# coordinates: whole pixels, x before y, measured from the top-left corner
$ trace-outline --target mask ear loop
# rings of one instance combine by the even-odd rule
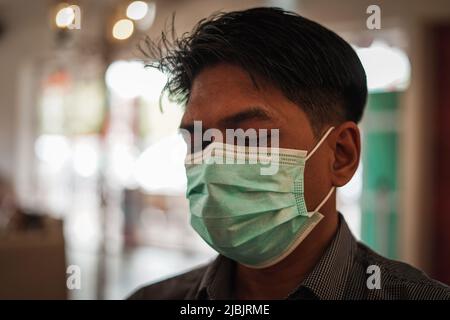
[[[323,142],[328,136],[334,128],[335,127],[330,127],[322,137],[316,145],[312,150],[307,156],[305,159],[306,162],[316,151],[321,145]]]
[[[330,127],[322,137],[313,149],[307,156],[304,161],[306,161],[312,156],[321,145],[324,141],[329,135],[334,128],[335,127]],[[322,206],[328,201],[335,189],[335,187],[333,186],[323,200],[316,207],[314,211],[307,213],[310,218],[314,213],[319,211]]]
[[[313,212],[314,213],[319,211],[324,204],[328,201],[335,189],[334,185],[333,188],[332,186],[328,193],[318,206],[317,206]]]

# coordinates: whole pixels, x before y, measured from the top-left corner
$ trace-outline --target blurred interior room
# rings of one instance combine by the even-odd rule
[[[155,69],[147,68],[138,44],[147,36],[156,39],[174,14],[177,35],[189,31],[201,19],[219,10],[229,11],[259,6],[277,6],[297,12],[332,29],[354,46],[366,70],[370,95],[362,123],[363,155],[358,171],[351,182],[338,191],[338,204],[355,236],[382,255],[410,263],[446,284],[450,284],[450,6],[449,0],[399,0],[395,1],[267,0],[150,0],[142,1],[120,0],[0,0],[0,298],[123,299],[141,284],[154,282],[210,261],[216,255],[188,225],[188,202],[185,197],[186,179],[183,164],[185,145],[177,130],[183,113],[182,107],[161,94],[167,77]],[[381,9],[381,29],[367,28],[367,7],[376,3]],[[69,287],[71,272],[81,272],[81,286]]]

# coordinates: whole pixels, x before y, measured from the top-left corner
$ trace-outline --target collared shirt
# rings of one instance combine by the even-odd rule
[[[332,300],[344,300],[365,299],[369,300],[384,299],[441,299],[450,300],[450,287],[428,277],[421,271],[407,264],[382,257],[355,239],[341,215],[337,232],[328,248],[314,268],[287,298],[293,300],[309,299]],[[142,288],[135,292],[129,299],[232,299],[235,262],[223,256],[219,255],[212,263],[177,276]]]

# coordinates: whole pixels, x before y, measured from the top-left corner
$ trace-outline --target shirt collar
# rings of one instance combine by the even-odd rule
[[[295,299],[302,290],[306,288],[310,292],[319,299],[327,300],[338,300],[342,298],[356,251],[356,242],[343,217],[339,215],[340,220],[338,229],[334,238],[322,257],[313,269],[299,286],[287,299]],[[219,255],[208,267],[200,282],[196,295],[196,299],[232,299],[233,280],[235,267],[235,262],[221,255]]]
[[[196,298],[201,300],[205,299],[218,300],[231,299],[233,290],[233,282],[235,266],[235,262],[222,255],[218,255],[216,259],[208,266],[200,282],[200,284],[196,294]]]

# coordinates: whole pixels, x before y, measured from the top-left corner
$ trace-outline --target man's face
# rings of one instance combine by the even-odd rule
[[[220,130],[225,138],[225,129],[253,129],[257,130],[262,129],[279,129],[279,148],[299,149],[311,151],[320,137],[315,137],[310,123],[306,115],[299,106],[286,98],[281,91],[273,87],[260,84],[256,87],[248,74],[241,68],[227,64],[220,64],[205,69],[194,80],[184,116],[181,123],[182,129],[192,126],[194,121],[201,121],[203,130],[214,128]],[[313,210],[328,192],[330,187],[330,168],[332,161],[333,153],[326,143],[325,142],[307,162],[305,170],[305,197],[308,210]]]

